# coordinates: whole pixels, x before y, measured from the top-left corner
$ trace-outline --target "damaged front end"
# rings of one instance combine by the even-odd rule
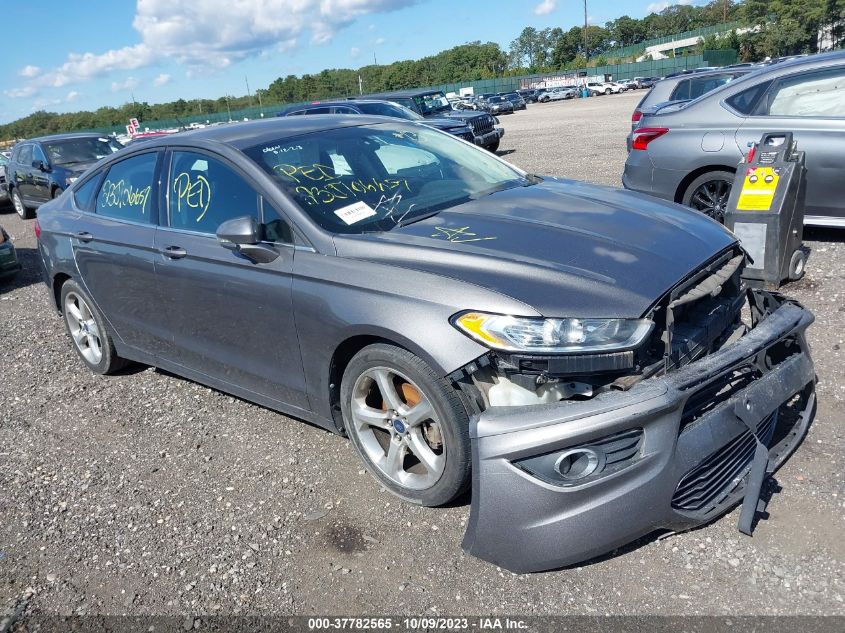
[[[776,294],[746,289],[741,279],[745,255],[736,249],[724,252],[661,298],[645,317],[655,325],[637,348],[604,353],[549,355],[491,352],[456,376],[477,394],[480,413],[471,423],[473,470],[471,518],[462,547],[472,554],[513,571],[526,572],[566,566],[598,556],[658,529],[681,531],[712,520],[746,497],[741,528],[749,532],[764,477],[782,463],[804,436],[813,410],[815,373],[804,333],[814,318],[805,308]]]

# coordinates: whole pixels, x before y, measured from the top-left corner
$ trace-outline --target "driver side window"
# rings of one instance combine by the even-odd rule
[[[223,222],[238,217],[249,215],[259,219],[258,207],[259,195],[237,172],[222,161],[205,154],[175,150],[172,155],[168,193],[168,210],[169,226],[173,228],[213,234]]]

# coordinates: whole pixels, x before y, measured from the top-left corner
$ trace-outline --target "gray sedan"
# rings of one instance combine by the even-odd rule
[[[746,257],[729,231],[697,212],[629,192],[526,174],[485,151],[423,124],[372,116],[308,115],[201,129],[128,148],[96,164],[60,197],[40,207],[35,230],[46,284],[80,360],[92,371],[106,375],[131,362],[150,364],[347,436],[377,483],[408,502],[433,506],[450,502],[472,487],[471,515],[464,545],[469,552],[515,571],[547,569],[592,558],[658,528],[685,530],[718,517],[743,499],[756,510],[763,476],[782,463],[803,437],[812,412],[814,372],[803,334],[813,317],[796,303],[759,291],[747,292],[740,278]]]
[[[722,219],[737,165],[751,143],[758,141],[764,132],[792,131],[800,149],[806,152],[807,180],[805,224],[845,227],[845,181],[842,177],[842,157],[845,152],[845,53],[838,52],[807,57],[772,65],[735,80],[689,103],[666,107],[651,115],[644,115],[632,133],[623,178],[625,187],[691,206],[718,219]]]

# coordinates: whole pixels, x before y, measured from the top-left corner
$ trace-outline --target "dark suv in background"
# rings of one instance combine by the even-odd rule
[[[33,211],[42,204],[57,197],[89,167],[104,157],[117,151],[123,147],[116,139],[96,134],[84,133],[41,137],[23,141],[14,146],[9,163],[6,167],[6,185],[16,212],[24,219],[33,218]]]
[[[496,151],[504,134],[504,130],[494,125],[498,122],[494,117],[487,113],[468,110],[455,110],[442,91],[429,89],[413,89],[407,90],[374,94],[361,98],[385,100],[400,104],[412,110],[427,119],[447,117],[463,121],[473,129],[475,144],[491,151]]]
[[[464,121],[453,118],[425,118],[404,106],[384,100],[366,99],[350,99],[346,100],[319,102],[314,102],[310,104],[294,106],[280,113],[276,116],[290,116],[324,114],[361,114],[392,117],[406,120],[420,122],[473,143],[475,138],[473,131]]]

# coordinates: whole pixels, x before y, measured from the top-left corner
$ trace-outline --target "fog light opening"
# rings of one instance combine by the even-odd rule
[[[603,469],[606,459],[604,453],[592,448],[576,448],[562,453],[555,462],[555,469],[560,476],[565,480],[572,481],[583,479]]]

